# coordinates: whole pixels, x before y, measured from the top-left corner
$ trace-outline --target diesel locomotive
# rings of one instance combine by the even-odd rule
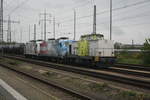
[[[73,64],[77,64],[89,66],[96,66],[101,67],[109,65],[111,65],[116,62],[116,58],[114,54],[114,44],[112,40],[106,40],[102,34],[90,34],[86,35],[81,36],[81,37],[79,41],[69,40],[68,38],[64,37],[62,37],[58,39],[50,39],[46,41],[31,41],[25,45],[24,54],[26,57],[30,57],[35,58],[42,59],[59,63]]]
[[[58,63],[72,64],[76,64],[88,66],[104,67],[108,67],[108,66],[113,64],[116,62],[116,58],[114,52],[114,44],[112,40],[108,40],[103,38],[105,37],[101,34],[86,34],[88,35],[83,35],[81,36],[79,41],[70,40],[70,39],[66,37],[62,37],[57,39],[48,39],[47,41],[39,40],[34,40],[29,42],[25,44],[20,43],[6,44],[2,46],[3,48],[4,53],[9,54],[23,55],[26,57],[36,59],[45,60]],[[1,45],[0,48],[1,50]]]

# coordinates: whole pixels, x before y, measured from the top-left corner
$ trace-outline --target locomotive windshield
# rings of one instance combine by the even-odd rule
[[[88,35],[85,35],[81,36],[81,40],[99,40],[99,39],[103,40],[104,38],[105,37],[101,34],[92,34]]]

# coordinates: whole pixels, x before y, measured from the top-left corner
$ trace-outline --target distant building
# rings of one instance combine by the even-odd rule
[[[143,45],[137,44],[131,45],[133,44],[125,44],[119,43],[115,43],[115,49],[139,49],[143,48]]]
[[[130,44],[129,44],[115,43],[115,53],[118,53],[126,51],[126,52],[135,53],[143,51],[141,50],[143,47],[143,45],[137,44],[134,45]]]
[[[124,49],[139,49],[143,48],[143,45],[137,44],[132,45],[130,44],[123,44],[121,48]]]

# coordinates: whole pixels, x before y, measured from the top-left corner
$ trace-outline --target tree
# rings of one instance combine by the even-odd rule
[[[150,64],[150,37],[148,40],[147,38],[144,44],[144,47],[142,49],[142,56],[144,64]]]
[[[121,43],[116,42],[114,45],[115,49],[120,49],[122,45]]]

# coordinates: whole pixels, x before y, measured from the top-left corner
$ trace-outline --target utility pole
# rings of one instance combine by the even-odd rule
[[[16,41],[16,28],[13,32],[14,40],[15,43]]]
[[[93,22],[93,34],[96,34],[96,5],[94,5],[94,9]]]
[[[53,28],[54,40],[55,38],[55,16],[53,19]]]
[[[10,17],[11,16],[8,16],[8,20],[9,21],[5,20],[2,22],[7,22],[8,24],[7,28],[8,26],[7,34],[7,42],[11,43],[12,41],[12,34],[11,27],[11,23],[18,23],[19,24],[21,22],[17,21],[12,21]]]
[[[110,0],[110,40],[112,40],[112,0]]]
[[[9,15],[8,20],[8,24],[7,28],[8,26],[7,35],[7,42],[10,43],[11,43],[11,21],[10,23],[11,20]]]
[[[43,40],[43,23],[41,26],[41,40]]]
[[[2,43],[4,42],[3,35],[3,0],[1,0],[0,3],[0,43]],[[3,44],[2,45],[1,52],[2,56],[4,52],[3,51]]]
[[[1,42],[5,41],[3,39],[3,0],[1,0],[0,3],[0,42]]]
[[[134,40],[132,40],[132,47],[134,47]]]
[[[44,18],[44,39],[46,42],[46,18],[47,14],[46,16],[46,11],[45,9]]]
[[[36,24],[34,24],[34,39],[36,42]]]
[[[54,16],[53,19],[53,28],[54,40],[56,37],[56,25],[58,25],[58,28],[60,23],[56,22],[56,18]]]
[[[30,41],[30,30],[31,32],[30,28],[30,24],[29,27],[29,43]]]
[[[20,29],[20,43],[22,43],[22,26]]]
[[[41,19],[40,22],[43,21],[44,21],[44,39],[46,42],[47,36],[46,38],[47,28],[46,30],[47,26],[47,23],[45,22],[50,21],[52,20],[48,20],[47,16],[51,14],[45,12],[47,11],[45,9],[44,13],[41,13],[40,16],[43,15],[44,17],[44,19]]]
[[[76,12],[74,8],[74,41],[76,38]]]

